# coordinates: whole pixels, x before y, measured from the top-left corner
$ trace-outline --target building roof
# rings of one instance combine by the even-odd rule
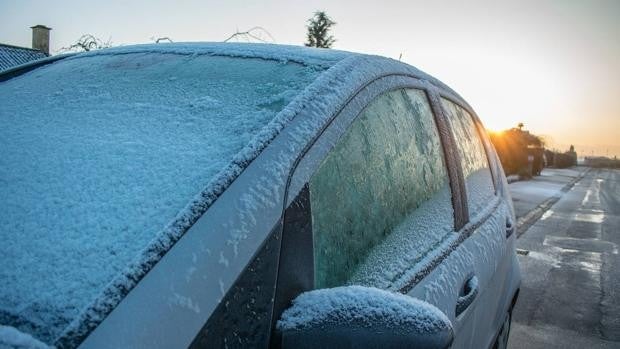
[[[52,30],[52,28],[48,27],[47,26],[38,24],[39,25],[36,25],[29,28],[33,29],[36,28],[40,28],[50,30]]]
[[[32,61],[40,59],[47,57],[46,54],[38,50],[4,44],[0,44],[0,71],[8,69],[12,67],[26,63]]]

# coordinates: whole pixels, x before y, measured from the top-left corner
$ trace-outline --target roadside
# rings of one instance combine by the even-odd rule
[[[518,238],[534,223],[540,219],[547,210],[561,198],[563,194],[569,191],[590,169],[589,167],[573,167],[568,169],[553,169],[547,168],[542,171],[541,175],[527,181],[520,181],[512,183],[509,186],[514,205],[517,221],[517,228]]]
[[[531,181],[510,184],[518,220],[519,237],[517,245],[522,273],[521,293],[513,314],[513,321],[508,348],[620,348],[620,256],[618,252],[620,239],[620,171],[575,167],[567,170],[544,170],[543,175]]]

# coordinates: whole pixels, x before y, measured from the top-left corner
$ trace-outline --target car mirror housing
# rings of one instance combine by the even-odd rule
[[[426,302],[404,295],[378,289],[360,286],[346,286],[312,291],[301,294],[293,302],[291,307],[284,311],[277,325],[278,341],[282,348],[382,348],[448,348],[452,343],[454,334],[451,322],[438,308]]]

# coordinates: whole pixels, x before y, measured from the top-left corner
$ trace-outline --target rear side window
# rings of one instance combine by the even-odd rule
[[[452,132],[455,139],[466,185],[467,199],[469,208],[470,216],[474,216],[483,209],[494,194],[494,186],[487,156],[482,142],[471,114],[461,107],[446,99],[442,99],[442,104],[449,120]]]
[[[405,89],[388,92],[376,98],[355,120],[309,181],[314,247],[315,287],[322,288],[352,283],[384,287],[404,272],[405,266],[414,263],[440,243],[452,230],[453,217],[448,180],[438,133],[425,93],[419,90]]]

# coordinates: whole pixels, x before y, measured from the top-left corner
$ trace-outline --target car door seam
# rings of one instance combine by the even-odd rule
[[[474,232],[488,220],[501,204],[501,198],[495,197],[491,205],[487,206],[482,217],[473,222],[467,223],[458,233],[458,238],[436,257],[430,260],[426,265],[422,266],[420,271],[414,274],[414,276],[403,286],[395,289],[399,292],[405,294],[409,293],[423,278],[427,276],[445,259],[466,240],[473,235]]]

